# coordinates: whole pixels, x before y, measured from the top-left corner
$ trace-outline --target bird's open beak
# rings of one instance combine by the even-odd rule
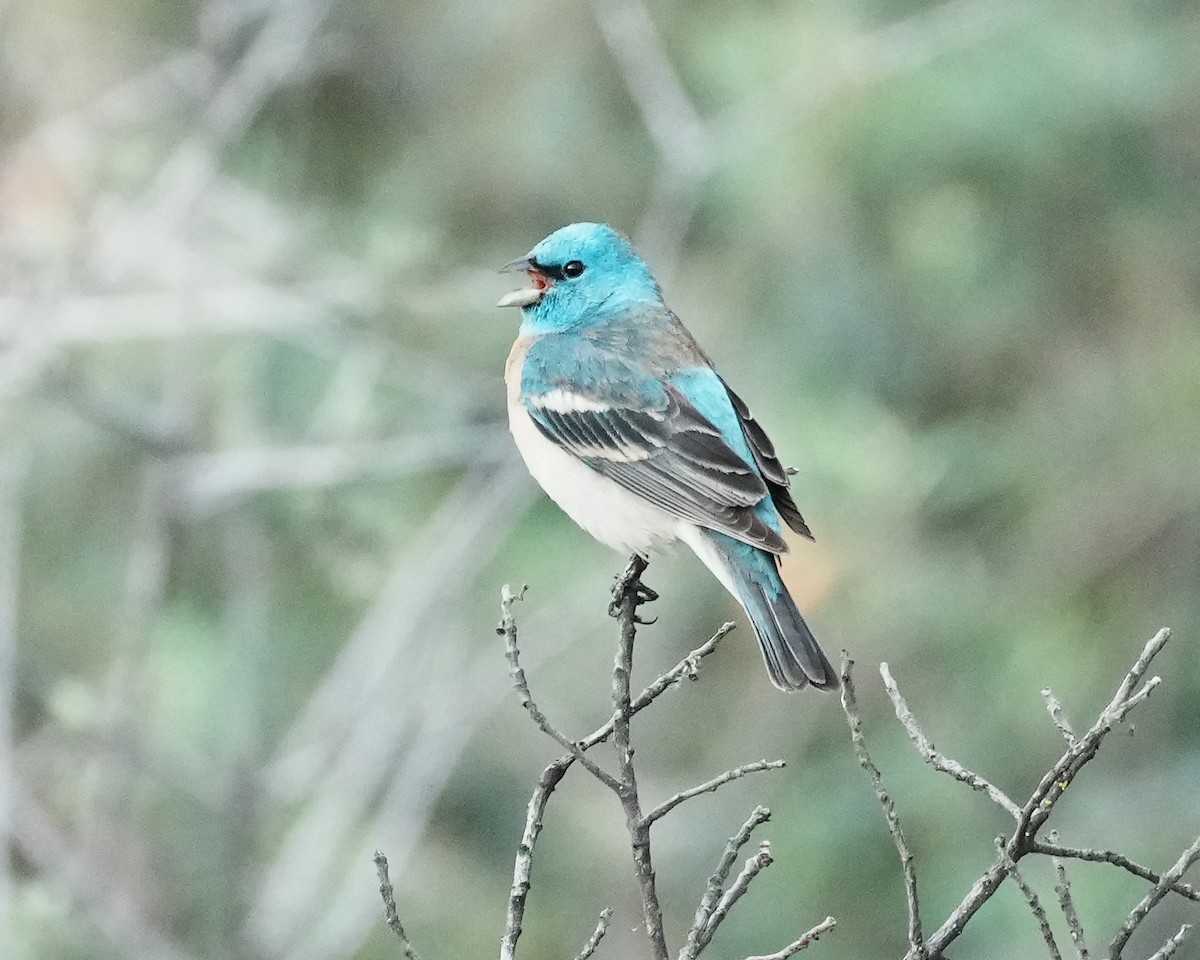
[[[528,255],[516,259],[500,268],[500,272],[509,272],[526,271],[532,282],[531,286],[508,293],[499,300],[497,307],[528,307],[539,303],[550,284],[549,279],[537,269],[537,264],[533,257]]]

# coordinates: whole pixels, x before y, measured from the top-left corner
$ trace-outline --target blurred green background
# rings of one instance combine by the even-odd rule
[[[1195,836],[1200,804],[1200,10],[1172,0],[860,2],[332,0],[11,0],[0,6],[0,834],[0,958],[344,960],[400,956],[381,919],[370,852],[389,853],[404,920],[426,960],[492,955],[499,937],[526,800],[553,747],[521,714],[494,631],[501,583],[530,584],[520,629],[534,696],[561,728],[580,736],[605,719],[613,630],[604,606],[621,559],[592,542],[536,490],[509,448],[500,372],[518,317],[492,307],[511,282],[493,270],[565,222],[603,219],[632,235],[678,311],[773,436],[818,541],[795,544],[785,575],[827,649],[853,653],[868,734],[916,851],[926,922],[939,924],[991,859],[1004,814],[922,764],[891,715],[875,669],[886,659],[936,745],[1023,800],[1063,748],[1038,692],[1051,685],[1078,726],[1090,724],[1145,641],[1164,623],[1177,637],[1156,665],[1165,685],[1063,798],[1053,820],[1067,843],[1114,848],[1161,870]],[[775,693],[743,624],[701,673],[636,724],[644,790],[651,803],[746,760],[782,756],[790,766],[688,803],[658,828],[655,853],[671,942],[678,946],[722,846],[757,802],[771,806],[775,858],[712,946],[722,957],[772,952],[831,912],[840,926],[810,954],[834,960],[900,956],[904,947],[903,892],[894,853],[834,697]],[[573,957],[607,903],[617,914],[601,956],[645,956],[620,809],[600,787],[573,770],[549,808],[520,952],[526,959]],[[646,579],[663,594],[639,648],[643,679],[671,665],[738,610],[683,550],[653,563]],[[1044,955],[1022,898],[1006,885],[951,951],[956,960]],[[1147,885],[1108,866],[1071,870],[1084,923],[1097,950]],[[1175,897],[1137,934],[1132,953],[1145,957],[1197,909]],[[1025,870],[1053,905],[1048,865]]]

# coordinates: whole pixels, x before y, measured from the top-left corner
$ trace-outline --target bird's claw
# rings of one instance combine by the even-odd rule
[[[635,600],[637,604],[648,603],[656,600],[660,597],[655,590],[639,582],[635,586]]]
[[[658,599],[658,593],[640,581],[640,577],[648,565],[648,561],[636,553],[631,558],[626,568],[616,579],[613,589],[613,597],[608,610],[610,617],[619,618],[623,615],[627,602],[635,612],[638,606]],[[641,624],[653,624],[654,620],[647,621],[640,618],[634,613],[634,622]]]

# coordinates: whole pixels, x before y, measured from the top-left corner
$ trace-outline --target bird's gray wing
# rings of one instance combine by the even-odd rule
[[[769,483],[727,443],[718,428],[703,416],[682,393],[658,381],[648,382],[644,391],[631,390],[628,380],[622,381],[620,391],[606,390],[603,379],[585,388],[558,386],[540,393],[526,393],[522,398],[529,415],[544,436],[600,474],[673,515],[775,553],[787,551],[782,536],[756,508],[770,493]]]

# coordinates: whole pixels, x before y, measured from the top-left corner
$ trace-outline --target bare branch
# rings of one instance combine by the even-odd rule
[[[1183,924],[1178,932],[1170,938],[1161,948],[1148,958],[1148,960],[1169,960],[1178,948],[1188,936],[1193,928],[1192,924]]]
[[[559,757],[545,768],[528,804],[525,828],[514,864],[514,876],[501,951],[502,960],[514,960],[517,941],[521,934],[526,899],[531,882],[533,850],[542,828],[542,818],[551,794],[576,759],[574,752]],[[669,670],[659,676],[631,703],[631,714],[635,714],[651,704],[664,692],[684,677],[696,679],[699,662],[715,651],[719,643],[735,626],[728,621],[712,637]],[[579,743],[580,750],[586,750],[608,739],[613,731],[613,718]]]
[[[836,921],[832,916],[828,916],[823,921],[807,931],[799,938],[779,951],[768,955],[749,956],[744,960],[786,960],[795,954],[805,949],[811,944],[818,941],[821,936],[836,926]]]
[[[613,745],[617,756],[619,779],[615,788],[625,813],[637,879],[641,891],[646,932],[656,960],[668,960],[668,951],[650,849],[650,826],[641,810],[630,738],[630,721],[633,712],[630,689],[634,643],[639,620],[637,609],[641,604],[655,599],[657,595],[640,582],[647,561],[635,553],[614,585],[610,613],[618,619],[620,630],[613,672]]]
[[[506,929],[501,941],[501,960],[515,960],[516,945],[521,933],[527,895],[530,889],[534,848],[542,828],[544,811],[551,795],[576,757],[570,754],[545,767],[527,807],[526,823],[514,865],[514,875],[506,917]]]
[[[1107,863],[1117,866],[1136,876],[1156,884],[1162,879],[1160,875],[1120,854],[1112,851],[1069,847],[1052,842],[1036,841],[1029,852],[1064,858],[1083,860],[1088,862]],[[1171,891],[1193,901],[1200,902],[1200,893],[1189,884],[1177,882],[1170,886]]]
[[[1036,836],[1051,814],[1056,803],[1083,767],[1095,757],[1103,740],[1125,717],[1131,709],[1146,698],[1160,682],[1157,676],[1146,682],[1136,693],[1132,692],[1146,672],[1151,662],[1170,638],[1170,631],[1164,627],[1146,645],[1114,695],[1090,729],[1081,737],[1077,738],[1041,780],[1021,809],[1014,832],[1005,845],[1003,852],[975,883],[964,898],[927,942],[927,954],[936,957],[961,934],[968,921],[996,891],[1008,874],[1007,863],[1046,846],[1038,841]],[[1163,896],[1180,878],[1167,873],[1159,880]],[[905,960],[914,960],[923,954],[911,949]]]
[[[965,768],[955,761],[938,752],[923,732],[900,692],[887,663],[883,662],[879,667],[888,694],[893,704],[896,715],[925,761],[936,769],[980,792],[986,793],[990,799],[1016,819],[1021,809],[1001,790],[979,775]]]
[[[1170,629],[1165,627],[1160,629],[1152,639],[1147,643],[1122,682],[1105,712],[1116,711],[1122,703],[1128,703],[1130,699],[1130,693],[1141,680],[1153,660],[1169,640],[1171,635]],[[1154,678],[1149,683],[1156,682],[1158,678]]]
[[[685,677],[693,682],[697,679],[700,662],[716,650],[718,645],[737,625],[732,622],[725,622],[708,641],[692,651],[677,664],[646,687],[632,703],[631,711],[634,715],[651,703],[662,693]],[[608,736],[608,732],[601,738],[598,730],[596,743]],[[592,745],[590,736],[584,743],[588,746]],[[606,725],[606,729],[611,733],[611,725]]]
[[[769,761],[763,760],[743,765],[725,772],[702,784],[676,794],[645,815],[644,823],[648,825],[663,817],[682,802],[707,792],[714,792],[721,786],[734,780],[739,779],[751,773],[783,768],[787,764],[782,760]]]
[[[1075,907],[1065,866],[1060,858],[1054,857],[1052,861],[1058,882],[1055,888],[1061,910],[1067,923],[1072,941],[1076,951],[1078,960],[1089,960],[1089,953],[1087,948],[1082,924]]]
[[[741,849],[749,842],[751,835],[756,828],[769,820],[771,815],[769,809],[758,805],[752,812],[740,829],[728,842],[714,874],[710,877],[696,913],[693,924],[689,930],[685,944],[679,956],[681,960],[694,960],[701,948],[700,938],[724,889],[724,884]]]
[[[594,953],[607,931],[608,924],[613,912],[609,906],[602,910],[593,933],[580,952],[576,955],[575,960],[587,960]]]
[[[1132,708],[1148,697],[1161,681],[1158,677],[1151,678],[1135,695],[1131,693],[1153,660],[1170,638],[1170,629],[1162,628],[1146,645],[1120,685],[1115,695],[1086,734],[1076,741],[1043,778],[1022,810],[1018,833],[1014,838],[1022,847],[1032,843],[1038,830],[1050,816],[1053,806],[1073,781],[1078,772],[1096,755],[1105,736],[1121,722]]]
[[[685,678],[693,681],[697,680],[700,662],[714,652],[719,644],[737,625],[732,622],[725,622],[712,637],[650,683],[631,703],[631,717],[646,708],[667,690]],[[606,740],[612,735],[613,721],[611,717],[604,725],[577,743],[580,749],[585,751]],[[564,763],[568,766],[576,760],[575,754],[571,752],[554,763]]]
[[[718,901],[697,940],[697,954],[701,952],[711,941],[716,932],[738,900],[746,893],[751,883],[761,871],[774,862],[769,841],[765,840],[760,843],[758,852],[747,860],[734,882]]]
[[[913,855],[905,840],[893,800],[884,788],[880,771],[871,758],[866,746],[857,707],[851,674],[853,662],[843,650],[841,672],[841,703],[850,727],[853,745],[860,764],[870,777],[877,798],[883,810],[889,831],[901,862],[908,914],[908,937],[911,956],[924,960],[927,955],[920,921],[917,885]]]
[[[373,858],[376,867],[379,884],[379,892],[385,907],[385,914],[387,925],[399,939],[405,956],[410,960],[420,960],[419,956],[413,947],[399,918],[397,907],[395,902],[393,887],[390,880],[388,862],[386,856],[380,851],[376,851]]]
[[[512,605],[524,596],[524,587],[520,594],[513,594],[507,584],[502,589],[502,621],[498,632],[504,637],[506,653],[513,682],[523,705],[537,726],[545,733],[570,751],[574,757],[594,776],[611,789],[619,793],[621,789],[621,783],[601,768],[585,754],[579,745],[568,738],[554,727],[537,706],[532,697],[524,671],[520,664],[515,618],[512,612]]]
[[[1036,920],[1050,956],[1052,960],[1063,960],[1056,941],[1045,910],[1036,893],[1021,874],[1017,865],[1008,855],[1005,849],[1003,838],[998,838],[997,846],[1008,874],[1020,890]]]
[[[1132,910],[1121,925],[1109,946],[1109,956],[1117,960],[1121,957],[1123,949],[1136,929],[1149,913],[1168,893],[1173,883],[1179,880],[1194,863],[1200,860],[1200,836],[1184,851],[1174,865],[1166,871],[1155,885]]]

